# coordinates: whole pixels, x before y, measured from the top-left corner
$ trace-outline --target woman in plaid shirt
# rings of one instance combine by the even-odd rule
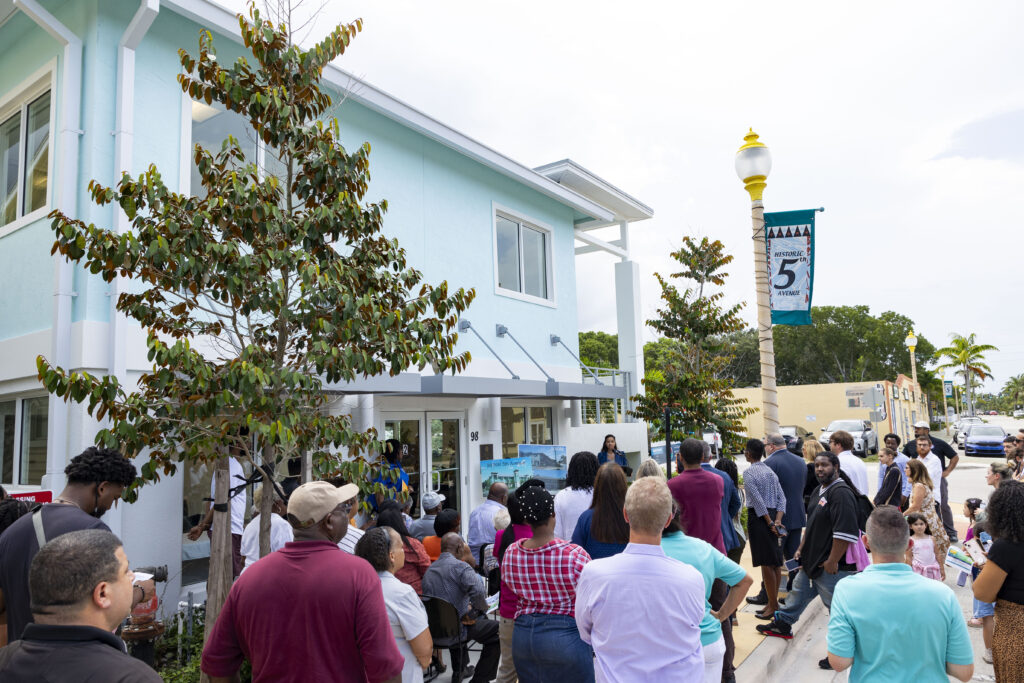
[[[516,495],[523,507],[525,519],[532,529],[534,537],[518,541],[507,549],[502,562],[502,581],[516,597],[516,611],[513,641],[513,657],[519,680],[525,683],[565,683],[569,681],[593,683],[595,674],[591,649],[580,637],[574,618],[576,587],[581,571],[591,558],[582,547],[554,536],[555,523],[553,498],[544,488],[528,487]]]

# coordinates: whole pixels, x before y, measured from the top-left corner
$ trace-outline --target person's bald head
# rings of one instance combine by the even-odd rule
[[[454,555],[458,555],[464,542],[460,535],[454,532],[450,532],[441,537],[441,552],[446,552]]]
[[[499,482],[495,482],[490,486],[488,494],[488,499],[498,502],[504,505],[507,501],[508,493],[508,488],[506,484]]]

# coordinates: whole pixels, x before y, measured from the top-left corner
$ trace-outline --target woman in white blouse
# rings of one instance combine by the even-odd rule
[[[401,679],[403,683],[423,683],[423,669],[430,664],[433,645],[429,631],[426,611],[420,598],[411,586],[398,580],[393,574],[404,566],[405,553],[403,541],[396,531],[388,527],[375,527],[366,531],[356,544],[354,554],[368,561],[380,577],[385,605],[396,643],[405,660]]]
[[[566,540],[571,539],[579,517],[585,510],[589,509],[592,503],[594,483],[599,465],[597,458],[593,453],[582,451],[573,455],[568,466],[566,487],[557,493],[554,499],[555,515],[555,524],[554,537]]]

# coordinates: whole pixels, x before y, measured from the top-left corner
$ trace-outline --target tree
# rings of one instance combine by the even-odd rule
[[[724,309],[720,303],[724,295],[721,291],[706,295],[705,290],[723,285],[728,274],[721,271],[734,258],[724,253],[723,243],[703,238],[699,242],[686,236],[680,249],[670,254],[682,266],[682,270],[666,278],[656,273],[662,292],[663,307],[657,311],[658,317],[647,322],[668,340],[663,346],[664,360],[656,371],[649,372],[644,380],[646,394],[635,397],[635,415],[654,423],[660,422],[667,406],[680,419],[684,433],[695,433],[709,426],[717,428],[724,438],[742,429],[740,418],[755,412],[731,394],[732,381],[725,374],[726,358],[724,336],[744,329],[739,314],[742,304]],[[668,278],[691,280],[696,286],[680,291]]]
[[[975,343],[976,337],[974,332],[966,336],[958,334],[951,335],[951,345],[935,350],[936,358],[947,361],[937,366],[937,370],[953,368],[957,374],[965,378],[965,390],[968,414],[973,416],[975,411],[972,396],[972,385],[975,378],[981,382],[991,377],[991,370],[987,364],[983,362],[985,353],[989,351],[998,351],[996,347],[992,345]]]
[[[785,385],[865,381],[911,373],[909,352],[905,344],[906,335],[913,327],[913,320],[888,310],[877,317],[871,316],[868,306],[812,307],[813,326],[777,326],[773,328],[776,351],[776,365],[780,383]],[[930,362],[935,347],[919,334],[916,355],[919,368]]]
[[[611,334],[600,331],[579,332],[579,356],[585,365],[597,368],[619,368],[617,334]]]
[[[120,384],[116,377],[66,371],[38,357],[39,376],[49,392],[87,405],[88,414],[111,422],[96,435],[96,443],[121,449],[128,457],[146,455],[138,486],[172,473],[181,461],[218,462],[215,501],[226,502],[227,452],[272,466],[290,457],[308,457],[317,476],[339,474],[359,485],[366,497],[385,490],[381,483],[371,484],[379,469],[360,454],[381,448],[374,431],[355,431],[349,414],[332,414],[322,385],[431,365],[437,372],[464,369],[470,355],[454,353],[457,317],[471,302],[475,292],[424,283],[420,273],[407,265],[404,249],[381,233],[387,202],[363,203],[369,181],[369,144],[348,153],[339,142],[337,120],[321,120],[333,102],[320,86],[323,68],[344,51],[361,28],[361,21],[338,27],[307,52],[291,44],[287,26],[266,21],[252,5],[247,19],[239,15],[242,41],[252,56],[225,67],[216,57],[211,33],[201,31],[197,58],[181,49],[179,84],[193,98],[220,105],[244,117],[279,169],[276,175],[262,174],[232,137],[215,153],[196,145],[193,158],[202,180],[197,197],[170,192],[154,165],[135,179],[124,173],[115,188],[89,182],[92,199],[99,206],[117,204],[132,222],[132,231],[120,234],[53,211],[54,250],[110,282],[120,275],[138,283],[133,291],[121,293],[116,308],[145,328],[152,370],[141,377],[135,390]],[[217,511],[212,552],[207,623],[215,621],[230,581],[227,512]],[[261,554],[267,553],[272,496],[263,496]],[[348,448],[355,457],[343,460],[338,451]]]
[[[1019,374],[1009,379],[1004,386],[1001,392],[1001,397],[1003,398],[1006,409],[1011,412],[1019,406],[1024,405],[1024,374]]]

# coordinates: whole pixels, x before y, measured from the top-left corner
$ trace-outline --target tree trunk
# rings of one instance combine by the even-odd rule
[[[973,417],[975,415],[973,399],[973,394],[971,386],[972,380],[969,374],[968,364],[964,363],[964,368],[965,386],[967,405],[968,414]]]
[[[222,512],[214,509],[212,520],[212,531],[208,580],[204,637],[204,646],[207,641],[232,584],[233,578],[230,504],[228,500],[230,469],[228,456],[222,456],[217,462],[214,474],[215,480],[214,505],[220,503],[228,505],[228,510]],[[201,678],[201,683],[209,683],[209,677],[204,673]]]
[[[267,470],[270,464],[276,462],[276,448],[272,445],[267,445],[264,449],[262,458],[264,466],[262,489],[263,493],[259,513],[259,558],[263,557],[270,553],[270,535],[272,510],[275,493],[273,481]]]

